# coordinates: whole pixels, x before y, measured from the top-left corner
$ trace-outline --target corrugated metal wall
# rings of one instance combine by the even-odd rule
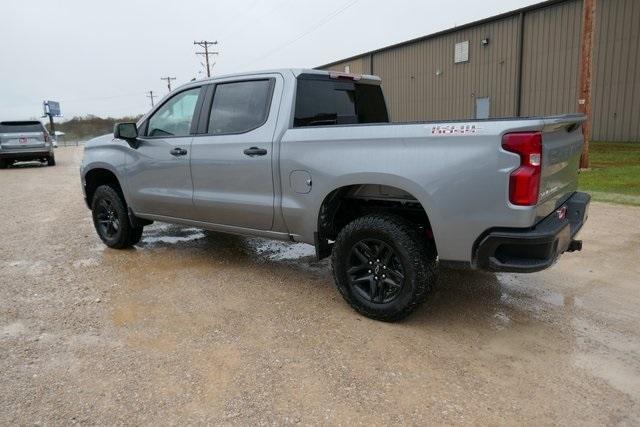
[[[334,64],[326,70],[344,72],[346,67],[348,66],[351,73],[360,74],[371,74],[370,65],[371,59],[371,55],[367,55],[350,60]]]
[[[524,17],[524,31],[522,85],[521,116],[530,116],[549,115],[578,112],[579,69],[580,53],[580,40],[582,17],[582,0],[574,0],[526,13]]]
[[[512,17],[467,29],[376,53],[373,58],[373,73],[381,77],[391,115],[394,120],[403,121],[472,118],[475,113],[475,97],[490,97],[490,113],[493,117],[514,115],[515,109],[515,98],[517,59],[517,17]],[[454,64],[455,43],[469,40],[469,62]],[[489,44],[483,47],[480,40],[489,38]]]
[[[595,37],[593,63],[592,98],[592,139],[612,141],[640,141],[640,0],[598,0],[596,9]]]
[[[580,42],[582,23],[582,0],[567,0],[524,11],[523,21],[517,13],[468,27],[377,51],[331,65],[327,69],[342,71],[348,64],[352,73],[371,73],[381,76],[392,119],[398,121],[461,119],[475,117],[475,97],[490,97],[490,117],[508,117],[518,114],[517,102],[520,95],[520,116],[550,115],[577,112],[580,74]],[[640,141],[640,0],[597,0],[592,85],[592,139],[614,141]],[[454,64],[455,43],[469,40],[469,62]],[[518,91],[520,23],[523,22],[521,87]],[[484,47],[480,43],[483,38],[489,38],[489,45]]]

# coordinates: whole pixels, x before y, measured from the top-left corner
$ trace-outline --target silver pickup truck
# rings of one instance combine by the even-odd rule
[[[490,271],[533,272],[550,267],[563,252],[581,249],[581,242],[574,239],[587,217],[590,195],[577,192],[578,165],[583,141],[581,127],[584,117],[576,114],[554,117],[407,123],[390,123],[379,79],[375,76],[288,69],[227,76],[192,82],[172,92],[138,122],[116,124],[113,134],[87,142],[80,172],[87,205],[92,210],[95,227],[105,245],[123,249],[140,241],[144,226],[156,220],[225,232],[314,244],[318,258],[331,257],[335,283],[346,301],[359,312],[371,318],[390,321],[403,318],[423,302],[436,282],[438,267],[463,267]]]

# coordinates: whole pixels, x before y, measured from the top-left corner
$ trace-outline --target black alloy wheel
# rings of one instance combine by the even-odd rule
[[[112,239],[116,236],[120,229],[120,219],[116,210],[111,201],[102,198],[97,205],[96,209],[97,209],[96,215],[100,234],[108,239]]]
[[[388,244],[376,239],[363,239],[355,244],[352,248],[348,263],[348,271],[349,285],[352,292],[356,292],[363,298],[373,303],[384,304],[393,302],[399,295],[405,282],[404,271],[398,255]]]

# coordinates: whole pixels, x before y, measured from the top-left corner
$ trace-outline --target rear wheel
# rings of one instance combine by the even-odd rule
[[[95,191],[92,203],[92,214],[94,225],[99,236],[104,243],[111,248],[120,249],[126,248],[138,243],[142,235],[143,227],[132,227],[127,213],[126,204],[121,195],[115,189],[108,185],[101,185]]]
[[[337,237],[333,250],[332,259],[333,273],[337,286],[345,300],[357,311],[370,318],[386,321],[394,321],[406,317],[422,303],[433,288],[437,279],[437,268],[434,249],[432,243],[418,233],[417,227],[399,216],[374,214],[358,218],[343,228]]]
[[[53,154],[47,158],[47,165],[50,166],[55,166],[56,162],[55,160],[55,156]]]
[[[6,169],[9,165],[10,163],[11,162],[5,159],[0,159],[0,169]]]

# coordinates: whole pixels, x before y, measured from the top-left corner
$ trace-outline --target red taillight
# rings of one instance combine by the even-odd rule
[[[510,202],[515,205],[530,206],[535,205],[538,201],[541,171],[542,151],[542,137],[540,132],[525,132],[521,133],[513,133],[505,134],[502,139],[502,147],[507,151],[515,153],[520,156],[520,166],[510,174],[509,193]]]

